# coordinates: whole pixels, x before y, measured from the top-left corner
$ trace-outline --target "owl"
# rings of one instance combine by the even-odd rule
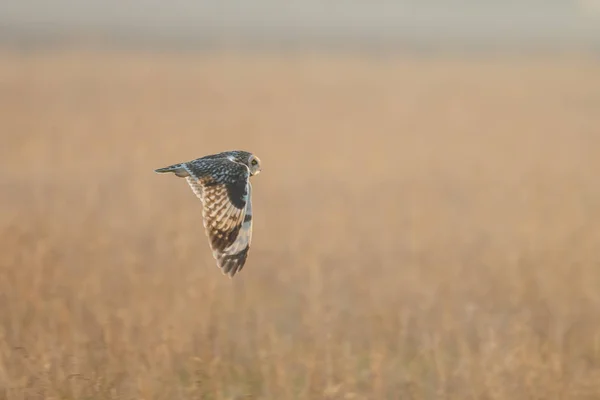
[[[252,187],[249,179],[261,172],[261,163],[259,158],[249,152],[236,150],[205,156],[191,161],[156,169],[155,173],[173,173],[177,176],[185,179],[197,197],[201,200],[203,207],[202,215],[204,228],[209,240],[209,244],[218,267],[231,278],[242,269],[246,261],[251,243],[252,231]]]

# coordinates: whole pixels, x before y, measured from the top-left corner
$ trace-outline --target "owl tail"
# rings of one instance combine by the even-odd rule
[[[175,173],[176,176],[181,177],[185,177],[189,176],[189,173],[185,167],[184,164],[177,164],[169,166],[162,168],[156,169],[155,172],[158,173],[168,173],[170,172]]]

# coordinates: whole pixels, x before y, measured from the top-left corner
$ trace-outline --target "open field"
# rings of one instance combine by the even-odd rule
[[[235,55],[184,55],[76,52],[19,54],[0,53],[0,399],[511,399],[600,399],[600,157],[600,63],[585,59],[432,59]],[[254,151],[263,161],[263,173],[254,179],[254,235],[248,264],[232,281],[221,274],[214,264],[201,223],[201,207],[183,179],[153,174],[155,168],[235,147]]]

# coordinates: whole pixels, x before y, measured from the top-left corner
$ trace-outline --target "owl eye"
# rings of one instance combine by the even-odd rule
[[[258,164],[257,160],[255,159],[254,158],[251,162],[251,166],[252,165],[254,166]]]

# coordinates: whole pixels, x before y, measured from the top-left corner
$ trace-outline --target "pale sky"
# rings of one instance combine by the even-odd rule
[[[226,35],[230,37],[256,35],[267,37],[321,37],[414,38],[418,39],[461,38],[563,41],[592,41],[600,44],[600,13],[599,0],[507,0],[394,0],[136,0],[2,0],[0,4],[0,28],[5,32],[38,33],[69,32],[83,29],[92,33],[110,34],[125,33],[147,36],[194,38],[207,34]]]

